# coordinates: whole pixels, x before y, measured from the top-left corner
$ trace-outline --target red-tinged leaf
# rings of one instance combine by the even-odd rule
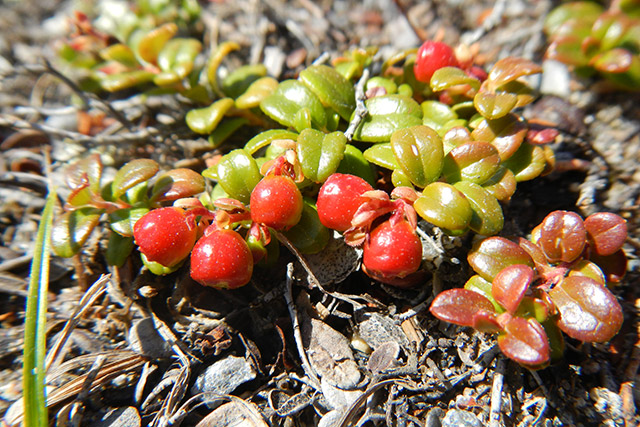
[[[526,265],[520,264],[514,264],[503,269],[498,273],[493,281],[492,288],[492,294],[497,302],[507,309],[508,313],[515,313],[526,292],[534,277],[534,272],[532,268]]]
[[[444,159],[444,167],[442,171],[447,182],[452,183],[462,180],[473,182],[477,184],[482,184],[494,175],[497,171],[500,165],[500,157],[497,149],[489,143],[477,141],[473,141],[459,145],[451,150]]]
[[[586,218],[584,222],[590,245],[598,255],[605,256],[613,254],[621,249],[627,237],[627,225],[625,220],[618,215],[606,212],[602,212],[593,214]]]
[[[544,367],[549,363],[550,357],[550,349],[547,336],[542,326],[534,319],[526,319],[519,317],[513,317],[505,326],[504,330],[505,332],[498,337],[498,343],[500,348],[505,355],[520,364],[531,369],[539,369]]]
[[[598,265],[604,274],[607,283],[619,283],[627,271],[627,257],[622,249],[613,254],[605,256],[601,256],[593,253],[590,257],[591,260]]]
[[[114,200],[119,198],[125,194],[127,190],[151,178],[158,172],[159,168],[158,164],[154,160],[148,159],[134,159],[123,166],[115,175],[112,186],[113,196]]]
[[[621,48],[617,48],[599,54],[593,57],[590,62],[593,67],[599,71],[607,73],[623,73],[629,70],[633,61],[633,54],[628,50]]]
[[[502,328],[497,319],[497,315],[493,312],[489,312],[484,310],[479,310],[473,317],[473,328],[481,332],[490,333],[494,333],[502,331]]]
[[[93,230],[98,224],[103,211],[89,207],[85,207],[71,211],[65,213],[56,220],[51,231],[51,241],[53,249],[58,256],[65,257],[71,257],[80,251]]]
[[[548,293],[560,313],[558,324],[561,330],[571,337],[586,342],[605,342],[611,339],[621,327],[623,319],[622,309],[615,297],[605,286],[595,280],[582,276],[569,276]]]
[[[515,243],[502,237],[490,237],[479,242],[474,245],[468,256],[468,260],[473,269],[482,277],[487,281],[492,282],[498,273],[503,269],[508,266],[516,264],[523,264],[532,267],[534,266],[533,261],[527,252]]]
[[[98,193],[100,189],[100,181],[102,174],[103,166],[99,154],[93,154],[73,164],[67,169],[65,174],[67,186],[72,190],[76,190],[84,188],[88,186],[92,192]]]
[[[199,194],[205,190],[205,184],[203,176],[192,170],[184,168],[178,168],[166,172],[159,176],[153,187],[151,201],[156,202],[174,200],[181,198],[190,197]]]
[[[531,128],[528,132],[526,137],[528,142],[535,145],[540,145],[550,143],[554,141],[559,134],[558,130],[554,128]]]
[[[542,70],[541,66],[527,59],[516,57],[507,57],[498,61],[493,67],[490,72],[487,81],[489,90],[494,90],[504,85],[521,77],[533,74],[540,73]]]
[[[545,218],[540,225],[540,236],[537,242],[550,262],[571,262],[578,258],[582,253],[586,242],[586,230],[582,218],[576,213],[565,211],[554,211]]]
[[[545,54],[545,58],[562,62],[566,64],[578,67],[585,66],[589,63],[589,59],[582,50],[582,38],[571,35],[555,38],[549,45]]]
[[[438,294],[430,306],[431,313],[438,319],[462,326],[474,326],[474,317],[479,311],[494,312],[494,308],[492,304],[488,299],[476,292],[465,289],[451,289]]]
[[[508,159],[518,151],[527,134],[527,127],[518,117],[513,114],[509,114],[505,116],[494,120],[485,119],[479,122],[478,126],[474,129],[471,135],[474,140],[489,142],[498,150],[501,160],[504,161]]]
[[[539,246],[535,244],[530,241],[523,238],[519,238],[518,243],[519,246],[526,251],[533,261],[536,268],[539,268],[548,265],[547,260],[544,254]]]

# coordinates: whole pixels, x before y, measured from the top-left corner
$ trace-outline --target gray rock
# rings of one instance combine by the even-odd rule
[[[211,392],[221,394],[230,394],[238,387],[243,384],[256,378],[257,373],[253,365],[244,358],[233,356],[229,356],[218,361],[206,368],[204,372],[198,376],[192,389],[193,394],[204,392]]]
[[[483,425],[473,413],[466,411],[458,409],[450,409],[442,420],[440,425],[443,427],[482,427]]]

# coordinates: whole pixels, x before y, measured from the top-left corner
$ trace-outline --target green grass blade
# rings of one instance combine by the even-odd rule
[[[24,400],[24,426],[29,427],[46,427],[48,423],[48,417],[45,393],[45,378],[44,363],[46,351],[46,322],[50,248],[50,240],[56,191],[50,190],[38,229],[31,268],[26,310],[24,345],[23,378]]]

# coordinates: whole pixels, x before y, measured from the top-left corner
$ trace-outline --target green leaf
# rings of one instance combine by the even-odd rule
[[[430,81],[430,86],[433,91],[436,92],[442,91],[456,86],[468,84],[476,91],[480,86],[480,81],[474,77],[470,76],[462,69],[455,67],[444,67],[435,71]]]
[[[110,232],[106,254],[107,264],[118,267],[122,267],[126,261],[134,247],[134,241],[133,237],[126,237],[114,232]]]
[[[132,71],[106,75],[98,74],[94,77],[99,81],[101,88],[109,92],[114,92],[126,89],[145,83],[152,81],[156,74],[146,70],[134,70]]]
[[[99,52],[100,57],[106,61],[115,61],[124,65],[127,67],[132,68],[137,67],[139,64],[136,58],[134,53],[129,46],[121,43],[117,43],[107,47],[103,49]]]
[[[256,64],[254,65],[243,65],[233,71],[223,79],[221,87],[222,91],[229,97],[236,98],[243,94],[253,83],[266,76],[267,70],[263,64]]]
[[[204,108],[190,110],[186,115],[185,120],[190,129],[199,134],[210,134],[217,126],[224,116],[234,105],[234,101],[230,98],[224,98],[216,101],[209,106]]]
[[[145,207],[140,207],[138,208],[129,208],[119,209],[109,214],[109,222],[112,230],[124,237],[129,237],[133,235],[133,228],[136,222],[145,214],[150,210]]]
[[[390,143],[380,143],[372,146],[366,150],[363,154],[366,160],[374,164],[382,167],[387,169],[394,170],[399,169],[400,167],[397,161]]]
[[[422,103],[421,106],[423,113],[423,121],[430,121],[438,126],[433,128],[437,130],[448,122],[452,120],[458,119],[458,115],[453,111],[451,107],[446,104],[432,100],[427,100]]]
[[[96,193],[100,191],[100,183],[102,175],[103,167],[99,154],[93,154],[74,163],[65,171],[65,175],[67,186],[72,190],[89,187],[91,191]]]
[[[482,183],[483,188],[486,190],[500,201],[508,201],[515,192],[517,183],[515,176],[511,170],[501,165],[494,175],[486,181]]]
[[[414,207],[417,213],[428,222],[438,227],[448,230],[464,230],[469,226],[473,213],[471,206],[464,194],[453,186],[449,184],[441,182],[434,182],[425,187],[421,195],[414,203]]]
[[[343,118],[348,121],[355,107],[355,92],[352,83],[349,81],[333,68],[325,65],[313,65],[300,72],[299,80],[312,90],[324,105],[328,106],[337,112]]]
[[[213,91],[222,98],[224,95],[219,87],[217,77],[218,70],[224,58],[231,52],[240,49],[240,46],[237,42],[227,41],[220,44],[210,56],[206,67],[207,77]]]
[[[353,145],[347,144],[345,147],[344,156],[340,163],[336,172],[346,174],[356,175],[364,179],[373,186],[375,183],[376,178],[371,164],[367,160],[361,151]]]
[[[260,102],[260,107],[264,113],[282,125],[294,128],[296,127],[296,118],[300,110],[308,108],[313,126],[318,129],[324,128],[326,124],[326,116],[324,108],[319,98],[306,86],[298,80],[285,80],[279,84],[275,91]]]
[[[175,23],[167,23],[150,31],[141,38],[137,45],[137,52],[141,59],[152,64],[157,64],[158,55],[168,41],[177,34],[178,28]]]
[[[325,134],[323,132],[311,129],[305,129],[299,135],[297,141],[297,153],[304,176],[314,182],[323,182],[332,174],[337,170],[338,166],[344,155],[347,139],[343,132],[336,132]]]
[[[509,114],[496,120],[482,119],[470,135],[475,141],[482,141],[491,143],[498,151],[502,161],[509,159],[520,147],[526,136],[527,132],[527,126],[515,114]]]
[[[66,212],[57,219],[53,226],[51,234],[52,247],[58,256],[67,258],[72,256],[79,252],[93,230],[98,225],[102,212],[104,211],[89,207]]]
[[[500,118],[508,114],[516,106],[518,99],[515,94],[505,92],[497,93],[490,93],[481,91],[476,94],[474,98],[474,105],[480,114],[486,118],[492,120]]]
[[[439,178],[443,168],[444,156],[442,140],[434,130],[424,125],[420,125],[395,131],[391,136],[390,144],[397,161],[405,175],[409,178],[414,185],[422,188]]]
[[[158,164],[154,160],[148,159],[134,159],[119,169],[114,178],[112,185],[112,196],[114,200],[118,199],[126,193],[131,188],[139,184],[148,180],[158,172],[159,168]]]
[[[224,120],[213,130],[209,136],[208,140],[212,148],[218,148],[230,137],[239,129],[249,124],[249,120],[244,117],[235,117]]]
[[[526,143],[521,145],[517,152],[503,163],[503,165],[511,170],[514,174],[517,182],[521,182],[533,179],[540,175],[545,169],[547,164],[543,148]]]
[[[544,31],[549,35],[555,34],[560,28],[564,24],[568,21],[573,19],[582,20],[593,23],[596,19],[604,10],[600,4],[592,1],[577,1],[575,2],[565,3],[552,10],[546,17],[544,23]]]
[[[497,149],[490,144],[485,142],[474,141],[459,145],[451,150],[444,159],[444,166],[442,171],[447,182],[452,183],[462,180],[472,182],[478,184],[482,184],[494,175],[500,166],[500,158]]]
[[[267,146],[277,140],[291,140],[296,141],[298,137],[298,133],[282,129],[273,129],[271,130],[263,131],[252,138],[245,144],[244,149],[247,153],[253,155],[259,150]]]
[[[492,292],[492,283],[484,279],[479,275],[474,275],[465,283],[464,288],[478,293],[486,298],[493,304],[494,308],[497,313],[503,313],[505,310],[501,305],[497,303],[493,297]]]
[[[313,202],[305,198],[302,213],[300,221],[293,227],[284,233],[291,243],[303,254],[311,254],[319,252],[324,249],[328,242],[331,235],[331,231],[320,223],[316,208]]]
[[[195,59],[202,49],[202,45],[200,41],[190,38],[176,38],[168,42],[160,52],[157,59],[158,66],[163,71],[154,78],[154,83],[160,86],[175,84],[186,78],[193,69]]]
[[[249,203],[251,193],[253,189],[262,178],[259,168],[254,158],[249,155],[244,149],[236,149],[222,157],[217,168],[217,175],[219,183],[229,196],[235,198],[245,204]]]
[[[422,125],[422,120],[414,115],[402,113],[404,114],[395,114],[368,116],[361,122],[354,135],[354,140],[368,142],[386,142],[390,140],[394,131],[405,128],[415,126]]]
[[[365,101],[365,105],[370,116],[401,115],[408,115],[413,116],[419,119],[423,117],[422,109],[418,103],[414,99],[401,95],[384,95],[372,98]]]
[[[23,386],[24,426],[30,426],[45,427],[49,425],[46,401],[45,387],[46,369],[45,365],[47,321],[47,299],[49,284],[49,265],[53,215],[56,199],[56,193],[55,189],[49,192],[38,228],[31,267],[26,307],[23,352]]]
[[[273,93],[277,89],[278,81],[271,77],[263,77],[256,80],[247,88],[245,92],[236,99],[236,107],[242,109],[249,109],[257,107],[260,105],[261,101]]]
[[[476,233],[488,236],[493,235],[502,230],[504,223],[504,219],[501,207],[497,199],[480,186],[471,182],[461,181],[454,184],[454,187],[463,193],[469,202],[473,212],[469,227]]]

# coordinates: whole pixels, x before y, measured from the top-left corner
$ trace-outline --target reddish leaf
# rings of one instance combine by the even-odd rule
[[[485,119],[479,122],[477,126],[471,134],[473,140],[489,142],[498,150],[501,160],[505,161],[516,153],[527,135],[527,127],[515,114],[510,114],[494,120]]]
[[[492,290],[492,294],[496,301],[504,307],[512,314],[515,313],[526,291],[533,280],[534,276],[534,272],[532,268],[526,265],[520,264],[514,264],[503,269],[498,273],[493,281]]]
[[[583,251],[586,241],[586,231],[581,217],[576,213],[565,211],[554,211],[546,217],[540,225],[540,236],[537,242],[550,262],[571,262],[578,258]]]
[[[615,214],[606,212],[600,212],[589,216],[585,219],[584,223],[588,236],[590,245],[594,248],[597,254],[602,256],[611,255],[621,249],[627,237],[627,225],[625,220],[621,217]]]
[[[126,191],[138,184],[148,180],[158,172],[159,168],[158,164],[154,160],[148,159],[134,159],[126,164],[118,170],[113,180],[113,198],[117,199],[124,195]]]
[[[539,369],[544,367],[549,363],[550,357],[550,349],[547,336],[542,326],[534,319],[526,319],[519,317],[513,317],[505,326],[504,330],[505,332],[498,337],[498,343],[500,348],[505,355],[520,364],[531,369]]]
[[[619,250],[613,254],[605,256],[594,254],[590,255],[590,260],[597,264],[604,274],[607,283],[616,283],[620,281],[627,271],[627,258],[623,250]]]
[[[523,58],[515,57],[507,57],[498,61],[494,66],[490,72],[487,80],[490,90],[494,90],[505,84],[524,76],[539,73],[542,71],[541,66],[533,62]]]
[[[527,265],[533,268],[534,264],[528,253],[514,242],[501,237],[490,237],[479,242],[474,245],[468,256],[468,260],[473,269],[482,277],[486,280],[491,282],[501,270],[510,265],[519,264]]]
[[[477,330],[483,332],[490,333],[494,333],[502,331],[502,328],[498,321],[496,313],[483,310],[479,310],[473,317],[473,327]]]
[[[431,313],[438,319],[462,326],[474,326],[474,317],[479,311],[494,312],[494,308],[491,302],[486,298],[478,293],[465,289],[458,288],[445,291],[437,295],[430,307]]]
[[[102,174],[103,166],[99,154],[93,154],[69,166],[65,173],[66,182],[69,188],[73,190],[79,190],[88,186],[92,192],[97,193],[100,189],[100,181]]]
[[[620,329],[623,319],[622,310],[614,295],[602,284],[585,276],[569,276],[548,293],[560,312],[560,317],[558,324],[561,330],[571,337],[586,342],[605,342],[612,338]]]
[[[183,168],[178,168],[163,173],[154,184],[151,198],[152,202],[156,202],[174,200],[181,198],[190,197],[205,191],[205,183],[202,175],[189,169]]]

